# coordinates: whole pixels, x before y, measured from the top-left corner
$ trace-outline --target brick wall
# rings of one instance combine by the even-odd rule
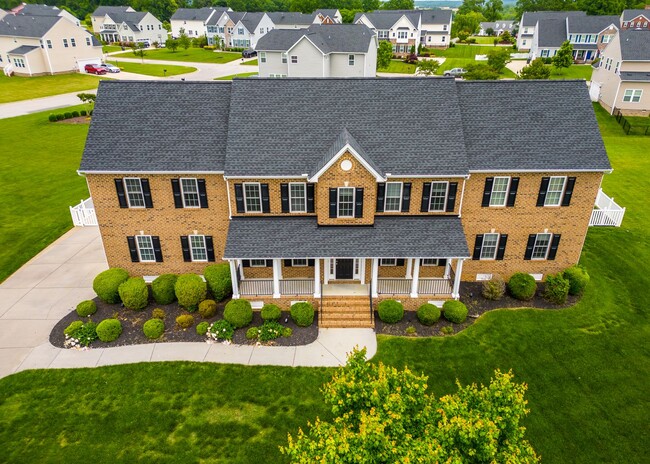
[[[230,192],[230,196],[231,210],[233,217],[238,216],[244,217],[251,216],[264,216],[275,215],[298,216],[315,216],[315,213],[282,213],[281,194],[281,183],[301,182],[306,183],[306,179],[256,179],[244,178],[242,179],[228,179],[228,185]],[[269,184],[269,193],[270,213],[238,213],[237,209],[235,191],[235,184],[250,183]],[[318,202],[317,193],[316,191],[314,201]]]

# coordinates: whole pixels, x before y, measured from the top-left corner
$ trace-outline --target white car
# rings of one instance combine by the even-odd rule
[[[121,71],[120,68],[112,64],[104,63],[98,66],[104,68],[107,72],[112,73],[118,73]]]

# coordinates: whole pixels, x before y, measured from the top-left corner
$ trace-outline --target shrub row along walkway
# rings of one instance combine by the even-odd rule
[[[92,281],[95,275],[106,269],[107,265],[98,228],[91,227],[72,229],[30,261],[0,285],[0,378],[21,370],[41,368],[72,368],[154,361],[198,361],[252,365],[311,366],[337,366],[345,363],[346,355],[355,345],[367,347],[369,357],[374,356],[377,346],[373,329],[321,329],[317,340],[309,345],[293,347],[249,346],[197,343],[158,343],[110,348],[100,348],[83,351],[56,348],[49,343],[50,332],[60,319],[74,309],[80,301],[93,298]]]

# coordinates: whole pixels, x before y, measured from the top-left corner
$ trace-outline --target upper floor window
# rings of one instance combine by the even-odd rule
[[[494,260],[496,257],[497,249],[499,238],[499,234],[495,233],[490,233],[488,234],[484,234],[483,239],[480,256],[480,260]]]
[[[429,203],[429,207],[428,211],[432,212],[436,212],[445,211],[445,208],[447,193],[448,182],[431,182],[431,190]]]
[[[535,234],[536,236],[532,251],[531,260],[544,260],[547,258],[549,249],[551,242],[551,238],[552,234],[548,233]]]
[[[245,211],[247,212],[262,212],[262,204],[260,184],[258,183],[243,183],[244,191]]]
[[[388,39],[389,37],[389,31],[387,30],[378,30],[378,38],[381,39]]]
[[[339,187],[338,190],[338,217],[342,218],[345,217],[354,217],[354,188],[350,187]]]
[[[156,258],[152,238],[150,235],[139,235],[135,236],[137,249],[140,262],[156,262]]]
[[[401,212],[402,196],[402,192],[403,182],[386,182],[385,201],[384,212]]]
[[[227,30],[228,34],[232,34],[233,30],[233,28],[232,27],[228,27]]]
[[[259,32],[260,34],[264,34],[265,30],[264,27],[261,27],[259,30]]]
[[[240,35],[244,35],[244,28],[238,28],[238,34]]]
[[[143,191],[142,183],[140,178],[124,178],[124,187],[129,208],[145,208],[144,189]]]
[[[290,213],[303,213],[307,211],[306,188],[306,183],[289,183],[289,193]]]
[[[63,40],[63,42],[64,48],[68,48],[68,41],[65,37]]]
[[[355,62],[355,55],[351,54],[349,55],[348,56],[348,63],[350,66],[354,66]]]
[[[91,45],[91,41],[90,37],[86,37],[86,45],[89,46]]]
[[[188,235],[191,257],[192,262],[207,262],[208,260],[207,250],[206,243],[204,235]]]
[[[298,57],[296,55],[292,55],[291,58],[291,63],[293,64],[297,64],[298,62]]]
[[[448,25],[446,24],[444,25],[443,26],[443,31],[447,31],[448,29]]]
[[[51,40],[46,40],[47,47],[48,49],[52,49],[53,48]]]
[[[70,41],[72,47],[76,47],[76,43],[74,38],[71,38]]]
[[[408,37],[408,31],[398,31],[398,39],[407,39]]]
[[[601,43],[609,43],[612,37],[611,35],[603,35],[601,38]]]
[[[193,178],[181,178],[180,181],[181,191],[183,203],[183,207],[188,208],[198,208],[201,206],[200,202],[198,184],[197,179]]]
[[[259,58],[261,63],[266,63],[266,52],[260,52]]]
[[[286,52],[282,52],[281,55],[281,62],[283,63],[287,63],[287,54]]]
[[[547,188],[545,201],[543,206],[559,206],[561,201],[564,190],[565,183],[567,178],[558,176],[556,177],[551,177]]]
[[[640,89],[626,89],[623,98],[624,103],[625,102],[632,102],[636,103],[640,101],[642,94],[642,90]]]
[[[493,182],[489,205],[492,206],[505,206],[510,179],[509,177],[495,177]]]

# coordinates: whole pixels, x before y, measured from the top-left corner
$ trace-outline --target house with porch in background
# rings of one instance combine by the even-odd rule
[[[179,38],[182,29],[189,37],[194,38],[205,36],[207,37],[207,25],[211,18],[215,16],[219,18],[224,12],[230,9],[223,7],[205,7],[203,8],[180,8],[176,10],[170,19],[171,32],[172,38]]]
[[[584,81],[458,81],[451,78],[343,79],[242,79],[229,82],[101,81],[79,173],[87,179],[109,265],[149,279],[164,273],[200,273],[208,263],[229,263],[234,297],[250,299],[256,307],[268,301],[286,308],[294,301],[309,301],[319,309],[320,327],[372,327],[372,309],[384,298],[398,298],[409,311],[428,301],[437,303],[460,296],[461,283],[526,272],[541,280],[578,262],[603,175],[611,170]],[[523,131],[515,126],[497,131],[477,108],[497,107],[518,120],[535,120],[537,131]],[[142,110],[137,114],[121,112],[125,100]],[[163,112],[172,123],[161,126],[154,115]],[[264,115],[250,102],[264,102]],[[211,130],[205,130],[204,119],[211,121]]]
[[[489,36],[488,31],[491,30],[493,36],[498,36],[502,35],[506,31],[515,36],[514,32],[517,27],[517,22],[512,20],[498,20],[494,22],[481,22],[479,25],[479,29],[478,36]]]
[[[100,35],[101,40],[109,43],[120,42],[129,42],[142,43],[150,45],[155,43],[164,44],[168,37],[168,33],[163,27],[161,21],[148,12],[138,12],[129,6],[100,6],[91,14],[91,20],[94,32]]]

